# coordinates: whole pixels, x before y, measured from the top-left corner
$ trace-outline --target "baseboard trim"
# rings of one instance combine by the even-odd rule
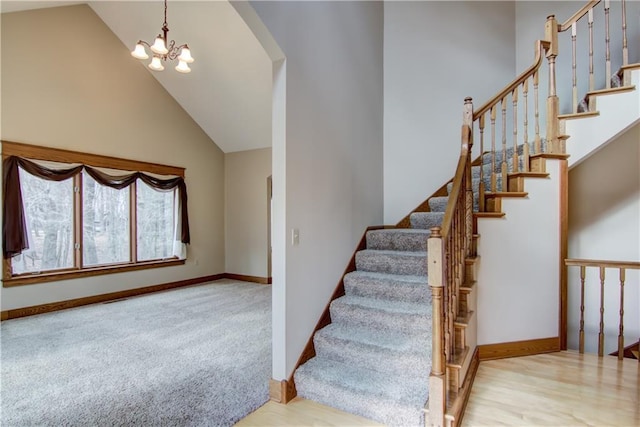
[[[297,394],[293,381],[282,380],[280,381],[271,379],[269,383],[269,394],[270,400],[277,403],[286,404],[295,398]]]
[[[511,342],[482,345],[478,345],[479,353],[479,357],[480,361],[513,357],[517,357],[554,352],[557,352],[561,350],[560,337],[551,337],[547,338]]]
[[[52,312],[92,304],[99,303],[126,298],[182,287],[218,280],[225,278],[225,274],[216,274],[162,284],[98,295],[57,302],[3,311],[0,313],[0,320],[5,320]]]
[[[264,277],[245,275],[229,273],[224,273],[223,276],[227,279],[236,280],[255,283],[262,284],[272,284],[272,277]]]
[[[472,386],[476,376],[480,361],[479,352],[479,348],[476,347],[465,379],[461,388],[460,389],[448,414],[453,417],[452,426],[461,426],[462,421],[465,411],[471,392]]]

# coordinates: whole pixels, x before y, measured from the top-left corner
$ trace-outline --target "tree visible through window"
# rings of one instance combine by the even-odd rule
[[[19,274],[70,268],[74,265],[73,249],[74,245],[73,232],[74,228],[73,209],[73,179],[57,182],[38,179],[20,168],[20,180],[23,197],[30,247],[12,260],[13,274]]]
[[[130,187],[118,190],[101,185],[88,174],[83,172],[82,184],[83,190],[82,204],[83,208],[83,265],[89,266],[130,262]]]
[[[163,259],[173,256],[173,245],[175,240],[175,221],[174,217],[175,211],[174,205],[175,197],[175,190],[168,192],[163,192],[153,189],[138,179],[137,186],[137,254],[140,261],[146,260]]]
[[[130,172],[111,169],[109,173],[81,164],[77,166],[62,163],[49,167],[21,158],[8,155],[3,164],[5,197],[4,201],[3,254],[7,261],[4,280],[28,283],[34,282],[28,278],[46,274],[48,281],[54,276],[71,274],[87,269],[94,271],[129,266],[162,264],[172,260],[184,260],[186,246],[190,241],[188,221],[186,188],[182,169],[159,165],[152,168],[181,173],[163,179],[141,172]],[[137,162],[121,160],[135,166]],[[71,153],[83,158],[81,153]]]

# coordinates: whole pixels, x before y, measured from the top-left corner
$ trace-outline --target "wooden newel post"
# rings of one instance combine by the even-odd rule
[[[445,360],[444,356],[443,333],[444,316],[443,309],[443,249],[441,231],[440,227],[433,227],[428,242],[428,281],[432,294],[432,365],[429,384],[429,398],[427,426],[444,426],[446,394]]]
[[[547,115],[546,126],[547,152],[564,154],[564,149],[561,145],[559,137],[559,123],[558,119],[559,111],[559,100],[557,96],[556,71],[556,58],[558,54],[558,24],[554,15],[550,15],[547,19],[545,26],[545,38],[549,43],[549,47],[546,52],[546,56],[549,68],[549,86],[547,102]]]

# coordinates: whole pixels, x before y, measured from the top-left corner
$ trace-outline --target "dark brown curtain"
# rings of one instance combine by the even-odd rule
[[[139,178],[146,184],[159,191],[171,191],[177,187],[179,191],[181,214],[181,243],[190,244],[190,237],[187,204],[187,195],[186,186],[183,178],[160,179],[141,172],[135,172],[119,176],[111,175],[85,165],[64,169],[50,169],[25,159],[14,156],[6,158],[3,165],[4,175],[3,224],[3,254],[6,259],[21,253],[24,249],[28,249],[28,238],[21,191],[19,173],[19,166],[27,172],[42,179],[56,181],[62,181],[72,177],[84,170],[100,184],[116,189],[122,189],[130,185]]]

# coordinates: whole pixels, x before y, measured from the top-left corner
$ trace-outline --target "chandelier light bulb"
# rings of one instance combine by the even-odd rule
[[[191,72],[191,70],[188,66],[186,62],[182,60],[179,60],[179,64],[175,67],[176,71],[180,72],[181,73],[187,73]]]
[[[158,36],[155,40],[154,44],[151,47],[151,49],[154,53],[162,55],[168,54],[169,52],[162,37]]]
[[[177,60],[187,63],[191,63],[194,62],[194,58],[191,55],[190,50],[188,47],[184,47],[181,49],[181,53]]]
[[[137,43],[135,47],[134,51],[131,52],[131,54],[134,58],[141,59],[148,59],[148,55],[145,50],[144,46],[140,43]]]
[[[155,55],[152,59],[151,63],[149,64],[149,68],[155,71],[162,71],[164,70],[164,66],[162,65],[161,58]]]

